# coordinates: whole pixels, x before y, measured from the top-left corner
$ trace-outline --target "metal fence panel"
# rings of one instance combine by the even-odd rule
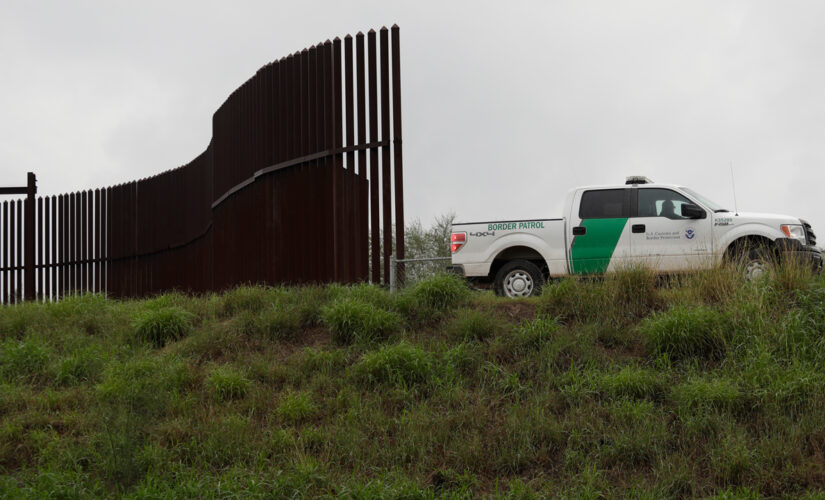
[[[364,33],[342,39],[328,40],[266,65],[228,96],[212,117],[213,136],[207,149],[188,164],[148,178],[109,187],[37,198],[34,175],[30,174],[26,200],[2,201],[2,252],[0,256],[0,299],[4,305],[26,299],[57,300],[75,293],[102,292],[114,297],[138,297],[174,289],[195,293],[223,289],[243,283],[286,284],[370,281],[388,284],[393,243],[391,231],[395,225],[396,258],[404,260],[399,43],[398,27],[393,25],[391,40],[387,28],[381,28],[379,45],[374,30],[367,32],[366,55]],[[8,194],[18,188],[2,188],[0,194]]]

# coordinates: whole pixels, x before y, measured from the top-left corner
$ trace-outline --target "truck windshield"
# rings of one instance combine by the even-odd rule
[[[724,208],[718,204],[701,195],[690,189],[685,187],[681,187],[682,190],[695,198],[704,205],[709,208],[715,212],[729,212],[729,210]]]

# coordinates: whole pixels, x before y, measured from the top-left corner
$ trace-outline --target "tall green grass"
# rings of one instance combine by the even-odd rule
[[[0,313],[0,498],[285,498],[623,498],[728,498],[821,497],[825,486],[822,452],[825,447],[825,280],[782,263],[763,281],[746,283],[735,266],[662,279],[642,269],[627,269],[600,279],[567,279],[546,285],[540,297],[510,301],[472,290],[454,276],[436,276],[394,294],[373,285],[286,287],[247,286],[202,297],[173,293],[141,301],[112,301],[98,295],[76,295],[62,302],[4,307]]]

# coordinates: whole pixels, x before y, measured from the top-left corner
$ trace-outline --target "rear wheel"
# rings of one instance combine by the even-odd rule
[[[545,281],[540,269],[536,265],[529,261],[523,260],[514,260],[508,262],[500,268],[495,277],[495,291],[497,295],[512,298],[533,296],[539,294]]]

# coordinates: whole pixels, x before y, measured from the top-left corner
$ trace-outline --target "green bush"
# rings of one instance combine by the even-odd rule
[[[724,356],[727,350],[727,340],[731,333],[731,322],[726,314],[704,306],[693,307],[677,305],[667,312],[656,314],[644,320],[639,327],[649,349],[656,354],[665,353],[675,359],[696,356],[719,359]]]
[[[501,330],[502,324],[498,317],[488,312],[474,309],[462,309],[457,312],[455,316],[446,327],[447,335],[454,339],[466,341],[477,340],[484,340],[494,336]]]
[[[132,324],[136,338],[142,341],[151,343],[156,347],[163,347],[167,342],[179,340],[188,335],[193,329],[192,323],[194,318],[192,314],[178,307],[164,307],[156,309],[150,309],[139,312],[133,319]]]
[[[244,373],[229,365],[223,365],[214,369],[208,376],[206,380],[206,384],[216,399],[224,401],[243,398],[247,393],[251,386],[251,382]]]
[[[323,320],[329,329],[333,340],[339,344],[349,344],[355,342],[372,342],[385,339],[400,327],[400,318],[394,313],[382,310],[370,304],[347,298],[335,301],[323,311]]]
[[[470,291],[465,280],[454,274],[446,273],[437,275],[431,278],[416,283],[410,290],[411,295],[420,303],[429,308],[439,311],[454,307],[469,297]]]
[[[431,380],[433,373],[433,358],[428,352],[404,342],[397,344],[383,347],[376,351],[365,353],[357,364],[352,369],[357,378],[369,385],[380,384],[388,384],[409,387],[424,384]]]

